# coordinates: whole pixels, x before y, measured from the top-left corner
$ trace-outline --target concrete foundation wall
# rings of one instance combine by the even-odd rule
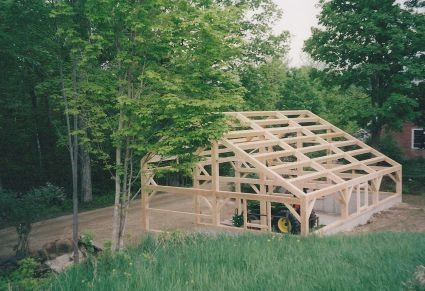
[[[343,231],[348,231],[359,225],[366,224],[373,214],[377,213],[394,206],[401,202],[402,198],[401,194],[395,194],[395,195],[388,197],[381,201],[379,203],[377,206],[370,206],[364,209],[359,213],[354,213],[350,215],[345,219],[337,219],[332,223],[316,231],[316,233],[321,234],[332,234],[337,233]]]

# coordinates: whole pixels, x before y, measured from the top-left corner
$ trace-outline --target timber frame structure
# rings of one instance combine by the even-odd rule
[[[224,113],[230,117],[232,129],[219,140],[211,142],[211,148],[200,150],[200,155],[205,158],[196,165],[193,171],[193,182],[191,187],[162,186],[158,184],[149,166],[167,160],[160,157],[154,157],[143,171],[142,180],[142,206],[143,228],[147,231],[151,230],[149,219],[151,212],[175,213],[193,215],[195,224],[229,228],[237,228],[223,221],[221,212],[224,205],[229,204],[243,214],[244,223],[242,229],[272,231],[271,203],[283,203],[300,223],[302,236],[314,231],[321,233],[331,233],[366,221],[373,213],[389,207],[401,201],[402,182],[401,165],[357,139],[307,110],[292,110],[290,111],[253,111]],[[150,201],[153,196],[162,192],[193,196],[193,211],[178,211],[150,207]],[[308,220],[313,208],[319,216],[328,211],[332,203],[333,220],[320,228],[310,230]],[[261,218],[255,223],[248,219],[247,201],[260,201]]]

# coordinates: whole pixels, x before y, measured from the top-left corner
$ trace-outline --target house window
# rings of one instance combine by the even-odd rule
[[[414,128],[416,129],[412,129],[412,149],[425,149],[425,130],[422,128]]]

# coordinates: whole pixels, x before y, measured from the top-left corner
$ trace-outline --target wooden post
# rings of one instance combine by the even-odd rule
[[[396,185],[396,193],[401,195],[402,193],[402,170],[400,170],[395,173]]]
[[[242,201],[243,207],[243,213],[244,225],[244,229],[247,229],[248,218],[248,214],[247,199],[243,199]]]
[[[348,189],[344,189],[340,191],[340,200],[339,198],[340,203],[340,207],[341,217],[344,219],[348,217],[348,212],[349,214],[348,207],[349,201],[347,201],[348,191]]]
[[[379,202],[379,192],[380,186],[382,179],[382,177],[377,177],[379,178],[374,179],[371,181],[372,185],[372,191],[373,189],[372,196],[372,203],[373,205],[377,205]]]
[[[219,178],[219,165],[218,161],[219,157],[218,145],[217,141],[213,141],[212,143],[211,158],[211,164],[212,174],[211,172],[212,179],[212,183],[211,188],[213,192],[212,212],[213,220],[213,224],[215,225],[219,225],[220,223],[220,210],[218,206],[217,192],[220,190],[219,183],[220,183]]]
[[[239,179],[241,176],[241,171],[240,173],[241,168],[241,164],[239,160],[235,162],[235,175],[236,179],[235,186],[235,191],[239,193],[241,192],[241,184]],[[242,207],[241,199],[237,199],[237,207],[239,215],[243,210]]]
[[[365,206],[366,208],[369,204],[369,185],[367,181],[366,181],[364,185],[364,192],[365,202]]]
[[[301,222],[300,220],[301,226],[301,235],[305,235],[304,236],[309,234],[309,218],[307,214],[308,212],[308,202],[307,197],[302,197],[300,203],[301,201],[300,208],[300,212]]]
[[[201,214],[200,203],[199,195],[194,195],[193,198],[194,207],[195,217],[195,224],[199,224],[201,221],[201,216],[198,214]],[[200,187],[200,183],[198,178],[197,178],[200,173],[199,169],[197,165],[196,164],[194,168],[193,181],[193,186],[194,188],[198,188]]]
[[[267,226],[268,224],[268,210],[267,203],[263,201],[260,201],[260,224],[263,226]],[[266,194],[265,175],[262,171],[259,176],[260,180],[260,185],[259,194]],[[266,152],[265,148],[263,147],[261,147],[259,152],[262,153]],[[263,232],[264,231],[268,230],[266,228],[262,228]]]
[[[358,213],[360,212],[361,204],[360,186],[361,185],[357,185],[355,186],[356,190],[356,212]]]
[[[142,170],[141,175],[141,190],[142,222],[142,230],[148,232],[149,230],[149,191],[145,189],[144,188],[145,185],[148,185],[148,182],[150,178],[150,175],[147,168],[145,167],[144,166],[142,162],[141,163]]]
[[[268,229],[271,233],[272,230],[271,215],[271,202],[266,202],[267,210],[267,221]]]

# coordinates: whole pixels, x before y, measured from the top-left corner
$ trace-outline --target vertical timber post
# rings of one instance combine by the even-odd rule
[[[340,203],[340,207],[341,217],[344,219],[348,217],[348,205],[349,201],[347,201],[348,199],[348,190],[347,188],[340,191],[340,200],[339,198]]]
[[[361,204],[360,186],[361,185],[357,185],[355,186],[356,190],[356,212],[358,213],[360,212]]]
[[[305,236],[309,234],[309,228],[308,205],[308,201],[307,197],[301,197],[300,202],[301,203],[300,208],[300,212],[301,222],[300,220],[301,226],[301,235]]]
[[[380,185],[382,177],[378,177],[371,181],[372,185],[372,203],[373,205],[377,205],[379,201],[379,193]]]
[[[147,185],[150,178],[148,170],[144,164],[142,160],[141,161],[141,190],[142,222],[142,227],[143,231],[149,231],[149,190],[143,188]]]
[[[241,184],[239,179],[241,176],[241,164],[239,160],[235,162],[235,175],[236,179],[235,186],[235,192],[240,193],[241,191]],[[243,211],[242,204],[242,200],[241,199],[237,199],[237,203],[238,213],[239,214]]]
[[[219,225],[220,221],[220,211],[218,205],[217,193],[219,190],[219,162],[218,164],[219,155],[218,142],[213,140],[212,145],[211,155],[212,183],[213,198],[212,213],[212,221],[214,225]]]
[[[201,213],[200,206],[199,194],[197,194],[193,196],[194,209],[195,215],[195,224],[200,224],[200,216],[199,214]],[[198,188],[200,187],[200,183],[198,178],[199,174],[199,170],[198,165],[196,165],[194,166],[193,175],[193,187],[197,189]]]
[[[267,207],[268,202],[264,201],[260,201],[260,222],[261,226],[267,226],[268,224],[268,205]],[[259,193],[264,195],[265,193],[266,195],[265,175],[263,172],[260,172],[259,179],[260,177],[260,186]],[[258,152],[262,153],[266,152],[266,149],[262,146]],[[268,230],[265,228],[260,228],[264,231]]]
[[[401,169],[395,173],[396,185],[396,193],[401,195],[402,193],[402,171]]]

